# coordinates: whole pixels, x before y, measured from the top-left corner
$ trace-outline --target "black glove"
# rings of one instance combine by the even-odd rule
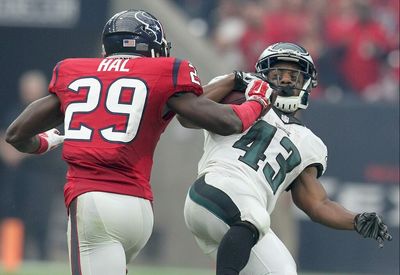
[[[263,74],[256,73],[252,73],[240,71],[233,71],[233,72],[235,75],[235,80],[234,78],[235,83],[233,89],[234,91],[238,91],[245,92],[246,89],[248,85],[252,80],[257,79],[265,80],[262,75]]]
[[[388,232],[388,228],[386,224],[384,224],[381,217],[375,213],[369,213],[365,212],[357,215],[354,219],[354,227],[357,232],[365,238],[372,238],[378,241],[381,248],[383,247],[383,243],[385,240],[390,241],[392,240],[392,236]]]

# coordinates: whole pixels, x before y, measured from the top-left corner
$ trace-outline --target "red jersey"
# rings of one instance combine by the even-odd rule
[[[59,62],[54,69],[49,91],[57,95],[61,103],[61,109],[65,116],[64,121],[65,138],[63,148],[63,159],[68,163],[67,182],[64,188],[64,196],[67,207],[76,196],[89,191],[99,191],[130,195],[152,200],[153,196],[150,184],[150,178],[154,152],[159,138],[174,115],[166,106],[167,100],[174,94],[180,92],[190,92],[201,95],[202,88],[195,68],[187,61],[174,58],[143,58],[102,58],[68,59]]]

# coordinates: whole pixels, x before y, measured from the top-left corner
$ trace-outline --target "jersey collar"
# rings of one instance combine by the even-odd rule
[[[273,108],[274,111],[280,119],[284,124],[297,124],[303,126],[305,125],[299,120],[299,119],[295,117],[295,112],[291,113],[287,113],[283,112],[278,109],[274,107]]]
[[[119,54],[117,55],[112,55],[105,57],[108,58],[116,58],[127,59],[140,58],[144,56],[133,55],[129,55]]]

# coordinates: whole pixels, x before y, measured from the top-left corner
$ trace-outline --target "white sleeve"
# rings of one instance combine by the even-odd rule
[[[324,144],[322,140],[313,134],[312,133],[306,138],[305,138],[303,146],[305,146],[306,151],[305,149],[306,154],[304,157],[304,162],[305,166],[304,168],[311,166],[315,166],[318,170],[318,177],[319,177],[325,173],[327,166],[327,159],[328,153],[326,145]]]

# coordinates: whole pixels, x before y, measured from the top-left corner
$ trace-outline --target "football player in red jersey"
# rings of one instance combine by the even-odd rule
[[[116,14],[106,23],[102,35],[105,58],[78,58],[62,60],[55,66],[49,88],[51,94],[29,105],[8,128],[6,140],[20,151],[35,154],[42,154],[64,142],[63,158],[68,164],[67,182],[64,189],[65,203],[68,209],[68,242],[72,274],[120,275],[125,274],[126,264],[139,253],[151,235],[153,224],[153,214],[151,204],[153,197],[150,184],[150,177],[155,147],[162,133],[176,113],[202,127],[221,135],[243,132],[269,108],[266,82],[260,81],[247,91],[247,101],[240,105],[221,105],[201,96],[203,90],[195,68],[189,61],[169,57],[170,44],[166,40],[162,25],[155,17],[145,11],[128,10]],[[64,122],[64,137],[53,128]]]

